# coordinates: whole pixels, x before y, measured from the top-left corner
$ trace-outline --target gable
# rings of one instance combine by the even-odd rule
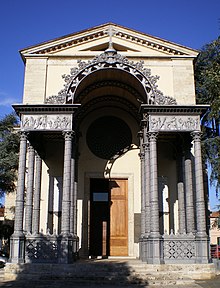
[[[91,56],[99,54],[106,50],[109,46],[110,36],[114,47],[117,51],[133,56],[164,56],[168,57],[177,56],[184,56],[197,57],[198,51],[150,35],[126,28],[122,26],[110,23],[108,23],[69,35],[50,41],[24,49],[20,51],[22,57],[33,55],[45,55],[49,56],[51,55],[58,56],[85,55],[89,53]],[[107,32],[110,28],[115,32],[111,35]]]

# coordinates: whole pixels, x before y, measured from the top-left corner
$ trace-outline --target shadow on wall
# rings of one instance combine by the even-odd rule
[[[99,285],[109,287],[117,286],[120,287],[145,287],[149,285],[147,280],[142,280],[140,276],[134,270],[129,264],[129,262],[123,261],[113,261],[101,259],[99,260],[80,260],[72,264],[21,264],[17,265],[17,278],[14,280],[9,280],[0,285],[2,287],[36,287],[57,287],[55,288],[63,287],[67,288],[72,287],[98,287]],[[7,264],[5,270],[6,274],[9,276],[8,272],[12,272],[11,276],[13,276],[13,269],[16,267],[12,264]]]

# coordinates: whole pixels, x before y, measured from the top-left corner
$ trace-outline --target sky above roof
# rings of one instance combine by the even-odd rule
[[[178,1],[174,0],[166,1],[162,0],[152,1],[142,0],[136,1],[120,0],[103,1],[97,0],[90,1],[56,0],[40,0],[36,1],[24,0],[0,0],[0,8],[1,12],[0,23],[0,33],[1,37],[0,50],[0,119],[12,111],[11,105],[14,103],[21,103],[23,90],[24,64],[19,54],[19,50],[33,45],[99,25],[107,22],[111,22],[183,45],[195,49],[200,49],[206,44],[217,38],[220,34],[220,0],[192,0]]]
[[[220,1],[216,0],[204,1],[206,0],[166,1],[161,0],[155,1],[145,1],[147,0],[131,1],[124,0],[118,1],[113,0],[106,2],[98,0],[89,1],[57,0],[40,0],[36,1],[18,0],[1,0],[0,3],[1,14],[0,21],[1,41],[0,50],[1,63],[0,68],[0,118],[12,111],[11,103],[21,103],[22,99],[23,87],[24,65],[19,54],[19,50],[43,42],[72,33],[108,22],[112,22],[118,24],[192,48],[197,49],[201,49],[203,45],[210,42],[218,37],[220,33]]]

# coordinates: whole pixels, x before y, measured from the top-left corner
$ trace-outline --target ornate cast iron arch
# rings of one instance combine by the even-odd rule
[[[130,74],[136,78],[140,82],[144,89],[146,95],[145,104],[164,105],[175,105],[177,104],[175,99],[168,96],[164,96],[162,92],[158,89],[156,83],[160,76],[152,76],[150,69],[144,68],[143,61],[136,62],[130,61],[125,57],[119,54],[114,50],[107,50],[106,51],[93,59],[86,62],[79,60],[78,63],[78,67],[72,68],[69,75],[63,75],[64,81],[66,82],[63,89],[55,96],[51,96],[44,101],[49,104],[59,103],[66,104],[76,103],[75,94],[78,86],[86,77],[94,72],[113,68],[121,70],[126,72]]]

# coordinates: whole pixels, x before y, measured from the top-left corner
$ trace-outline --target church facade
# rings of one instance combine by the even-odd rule
[[[71,263],[78,258],[115,257],[130,257],[139,258],[144,262],[153,264],[174,263],[209,263],[209,242],[206,220],[206,195],[201,155],[201,137],[200,118],[207,108],[203,105],[196,105],[195,96],[193,61],[198,56],[198,51],[112,23],[108,23],[24,49],[20,52],[25,64],[25,71],[23,103],[12,105],[21,119],[19,166],[16,200],[14,233],[11,238],[10,259],[11,263]]]

